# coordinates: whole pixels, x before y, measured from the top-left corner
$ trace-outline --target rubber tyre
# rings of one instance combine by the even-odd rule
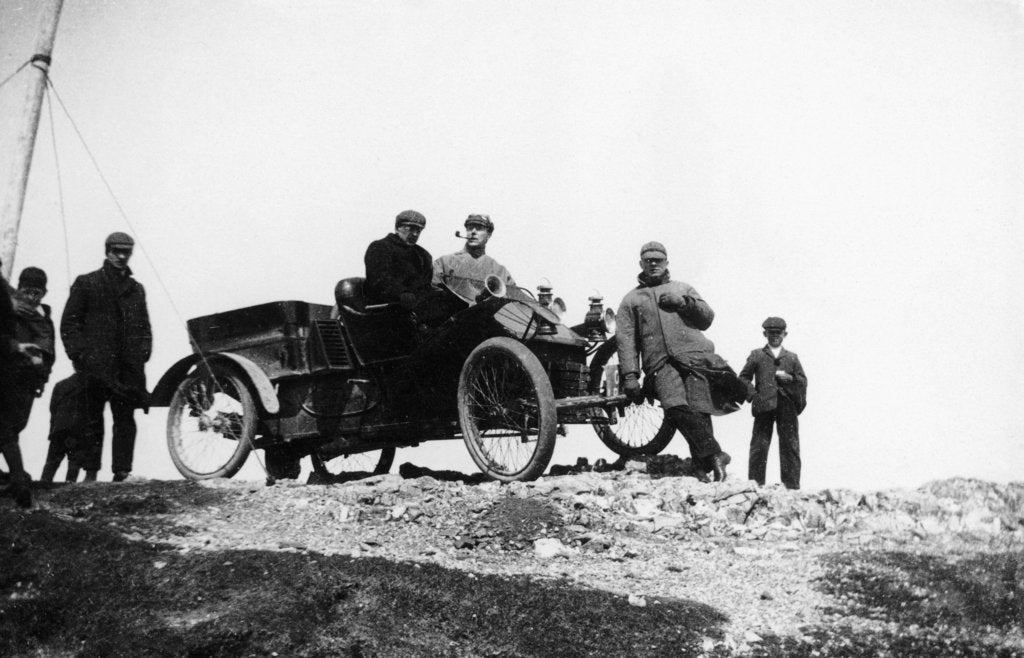
[[[539,360],[526,346],[511,338],[499,337],[484,341],[471,352],[462,367],[458,388],[458,412],[463,438],[471,457],[485,475],[500,482],[533,480],[542,475],[549,463],[554,449],[558,422],[553,391],[548,376]]]
[[[666,417],[662,408],[658,405],[646,401],[641,404],[627,404],[619,410],[620,416],[616,424],[594,424],[593,428],[603,443],[615,453],[623,456],[652,455],[658,454],[668,446],[676,431]],[[617,362],[617,347],[615,337],[610,337],[594,352],[590,364],[589,393],[594,394],[603,394],[607,389],[605,380],[607,364]]]
[[[167,421],[167,441],[171,459],[180,473],[187,479],[196,480],[231,477],[240,470],[252,449],[252,442],[256,431],[258,412],[254,399],[245,381],[232,370],[214,363],[211,377],[197,371],[185,378],[178,386],[170,402]]]

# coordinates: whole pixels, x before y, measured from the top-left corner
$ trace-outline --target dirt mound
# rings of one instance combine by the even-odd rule
[[[288,654],[293,655],[876,655],[1024,655],[1024,582],[1021,556],[1024,545],[1024,483],[999,484],[963,479],[937,481],[915,490],[860,492],[846,490],[792,491],[740,481],[709,483],[675,473],[685,460],[660,459],[599,471],[593,469],[506,485],[403,465],[401,473],[320,486],[283,481],[274,486],[236,481],[104,483],[38,489],[37,507],[25,514],[0,499],[0,559],[12,575],[0,579],[0,648],[3,653],[186,655]]]

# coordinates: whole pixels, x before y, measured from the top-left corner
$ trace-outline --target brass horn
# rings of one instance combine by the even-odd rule
[[[507,287],[504,281],[496,275],[490,274],[484,279],[484,288],[477,296],[476,300],[478,303],[486,300],[490,298],[504,298],[507,294]]]

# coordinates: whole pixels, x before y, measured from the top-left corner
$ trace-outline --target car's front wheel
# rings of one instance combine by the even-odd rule
[[[167,443],[172,461],[183,476],[191,480],[231,477],[242,467],[251,451],[257,424],[257,408],[253,397],[244,380],[232,370],[212,363],[209,374],[200,368],[185,378],[178,386],[169,405],[167,421]]]
[[[500,481],[532,480],[540,476],[548,466],[554,449],[558,421],[552,387],[542,364],[528,348],[516,340],[500,337],[485,341],[472,351],[463,366],[458,385],[458,407],[460,424],[464,440],[472,458],[485,475]]]

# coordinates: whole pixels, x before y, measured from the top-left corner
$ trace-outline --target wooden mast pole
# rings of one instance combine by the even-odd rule
[[[11,174],[0,210],[0,258],[2,262],[2,275],[9,281],[12,273],[18,233],[42,104],[56,31],[63,0],[38,0],[43,6],[40,16],[39,29],[34,52],[28,71],[31,79],[28,85],[11,167]]]

